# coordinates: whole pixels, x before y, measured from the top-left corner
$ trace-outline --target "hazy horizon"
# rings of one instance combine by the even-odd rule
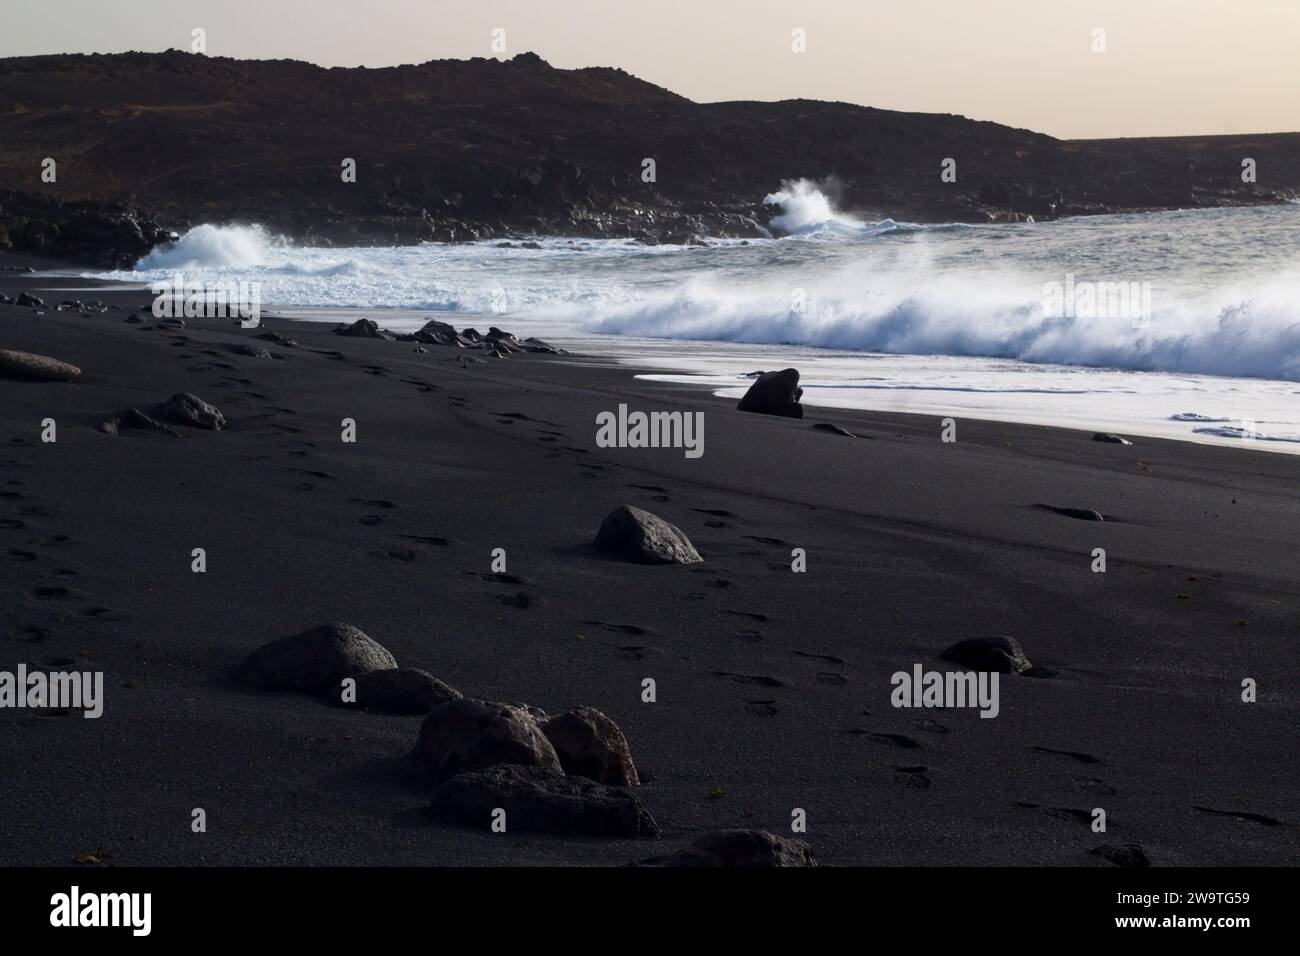
[[[799,99],[839,101],[899,111],[958,114],[1069,139],[1297,132],[1294,90],[1300,88],[1300,59],[1293,52],[1300,35],[1300,4],[1287,0],[1143,0],[1060,0],[1049,8],[1034,0],[991,0],[978,6],[953,0],[917,0],[905,9],[845,0],[717,0],[707,5],[668,0],[646,7],[613,7],[591,0],[552,0],[544,9],[516,0],[376,0],[360,6],[351,0],[316,0],[306,21],[296,3],[202,0],[177,5],[163,0],[49,0],[10,16],[0,43],[0,56],[190,49],[193,28],[205,30],[208,55],[247,59],[297,59],[325,66],[385,66],[534,52],[557,68],[614,67],[699,102]],[[504,30],[505,50],[493,49],[493,30]],[[803,30],[803,52],[796,52],[794,30]],[[1105,52],[1093,51],[1103,29]]]

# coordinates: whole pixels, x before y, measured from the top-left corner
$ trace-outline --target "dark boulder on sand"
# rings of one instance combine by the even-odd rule
[[[1131,445],[1132,442],[1118,435],[1107,433],[1099,433],[1093,434],[1092,441],[1099,442],[1126,445]]]
[[[219,430],[225,427],[226,419],[219,409],[191,393],[177,393],[162,406],[161,414],[164,419],[177,423],[212,430]]]
[[[397,662],[389,651],[357,628],[347,624],[333,623],[314,627],[298,634],[270,642],[249,655],[238,669],[238,677],[243,682],[264,690],[292,690],[325,693],[345,677],[354,677],[374,671],[397,668]]]
[[[413,755],[421,770],[435,777],[444,777],[465,771],[476,770],[500,764],[516,764],[561,770],[559,758],[535,719],[523,709],[505,703],[460,699],[436,706],[423,721]]]
[[[737,407],[742,411],[801,419],[805,411],[800,403],[803,391],[798,385],[800,374],[796,369],[788,368],[780,371],[762,372],[741,399]]]
[[[389,340],[393,340],[395,336],[391,333],[380,328],[374,320],[361,318],[349,325],[340,326],[334,330],[334,334],[343,336]]]
[[[807,842],[782,837],[762,830],[728,830],[707,834],[692,844],[667,856],[645,859],[634,865],[669,867],[805,867],[818,865]]]
[[[1031,664],[1017,640],[1007,636],[973,637],[960,641],[943,652],[941,659],[962,665],[974,670],[1014,674],[1021,674],[1031,669]]]
[[[80,377],[81,371],[78,367],[47,356],[20,351],[0,350],[0,377],[20,379],[30,381],[55,382],[72,382]]]
[[[441,785],[433,794],[428,811],[432,817],[468,826],[490,829],[495,809],[505,810],[506,832],[520,830],[572,835],[615,837],[654,837],[661,831],[657,823],[637,797],[627,788],[610,787],[582,777],[570,777],[557,769],[535,766],[499,765],[480,771],[459,773]]]
[[[603,784],[618,786],[638,786],[640,782],[626,739],[615,722],[594,707],[581,706],[541,723],[541,729],[553,746],[566,773],[586,777]]]
[[[415,668],[388,668],[368,672],[355,677],[355,700],[345,700],[341,683],[335,690],[336,699],[348,706],[378,713],[402,715],[426,714],[439,705],[463,698],[461,693],[423,670]]]
[[[27,292],[22,292],[17,296],[16,303],[19,306],[38,308],[44,308],[45,304],[44,300]]]
[[[685,534],[676,526],[653,514],[629,505],[623,505],[611,512],[603,521],[594,543],[596,548],[618,554],[628,560],[646,563],[676,563],[685,564],[701,562],[702,558]]]

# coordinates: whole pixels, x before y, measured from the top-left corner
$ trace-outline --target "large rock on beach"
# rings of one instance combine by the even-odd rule
[[[553,746],[566,773],[586,777],[603,784],[618,786],[637,786],[640,782],[626,738],[615,722],[594,707],[581,706],[549,719],[541,724],[541,729]]]
[[[687,536],[676,526],[653,514],[630,505],[623,505],[611,512],[603,521],[594,543],[597,548],[614,553],[628,560],[646,563],[697,563],[703,560]]]
[[[82,371],[78,367],[47,356],[20,351],[0,350],[0,376],[31,381],[56,382],[72,382],[80,377]]]
[[[238,669],[238,676],[243,682],[264,690],[290,690],[325,693],[345,677],[355,677],[375,671],[397,668],[397,662],[389,651],[355,627],[341,622],[315,626],[300,633],[268,643],[249,655]]]
[[[343,336],[388,340],[392,340],[396,337],[391,333],[379,327],[378,323],[373,320],[362,318],[355,321],[349,325],[340,326],[334,330],[334,334]]]
[[[441,778],[465,771],[478,770],[500,764],[516,764],[561,770],[560,758],[534,718],[522,708],[500,702],[460,699],[439,705],[432,710],[423,722],[413,755],[420,769],[430,775]]]
[[[613,837],[654,837],[660,832],[660,827],[635,794],[626,788],[606,786],[582,777],[571,777],[556,769],[536,766],[501,765],[479,771],[456,774],[433,793],[429,811],[431,816],[463,825],[489,829],[496,809],[505,810],[506,832],[522,830],[571,835]]]
[[[805,867],[818,865],[807,842],[782,837],[762,830],[728,830],[707,834],[692,844],[669,855],[640,861],[637,865],[671,867]]]
[[[798,386],[800,374],[796,369],[789,368],[779,371],[761,372],[737,405],[741,411],[795,418],[803,418],[804,410],[800,402],[804,390]]]
[[[169,421],[194,427],[218,431],[226,426],[226,419],[219,409],[191,393],[177,393],[161,407],[161,416]]]

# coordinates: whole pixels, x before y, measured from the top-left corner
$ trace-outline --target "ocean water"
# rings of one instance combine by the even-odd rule
[[[786,183],[769,195],[771,239],[714,241],[708,247],[646,246],[621,240],[558,239],[384,248],[305,248],[283,241],[255,225],[197,226],[172,247],[156,249],[131,271],[94,275],[142,283],[169,279],[179,270],[187,281],[258,281],[264,308],[329,321],[365,314],[396,330],[416,329],[429,317],[484,329],[489,323],[655,372],[654,378],[703,383],[724,396],[742,395],[752,371],[793,365],[801,370],[807,404],[916,412],[1098,429],[1300,453],[1300,205],[1085,217],[1052,222],[996,225],[923,225],[863,219],[841,212],[815,184]]]

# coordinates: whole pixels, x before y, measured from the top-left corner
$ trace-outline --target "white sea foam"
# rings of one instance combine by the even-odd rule
[[[1291,436],[1300,365],[1300,210],[1294,205],[1083,218],[1030,225],[920,225],[865,218],[836,208],[825,189],[794,179],[767,196],[779,239],[717,241],[707,248],[641,245],[623,240],[537,239],[537,248],[501,247],[495,242],[397,247],[315,248],[294,246],[259,227],[202,225],[115,278],[150,282],[182,268],[189,279],[259,281],[264,302],[325,312],[362,309],[393,329],[418,327],[430,312],[492,317],[516,329],[666,367],[699,372],[697,357],[735,361],[726,377],[782,362],[798,365],[813,382],[809,402],[895,408],[904,395],[912,407],[959,407],[967,413],[1040,421],[1043,394],[1057,419],[1083,422],[1100,401],[1105,425],[1192,437],[1192,426],[1240,427],[1238,419],[1276,422],[1267,435]],[[1150,283],[1152,307],[1141,323],[1125,318],[1065,318],[1045,307],[1044,288],[1071,275],[1083,282]],[[1221,422],[1174,418],[1188,409],[1219,409]],[[1153,387],[1178,405],[1146,402]]]

